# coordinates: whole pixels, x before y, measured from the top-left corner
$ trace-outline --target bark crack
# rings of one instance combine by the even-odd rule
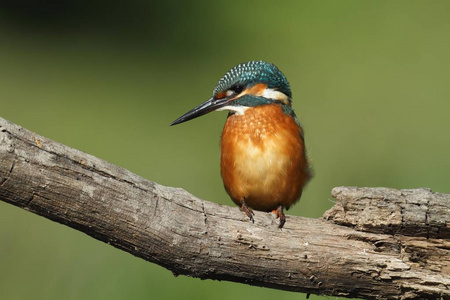
[[[159,202],[159,197],[156,195],[154,195],[155,203],[154,213],[153,216],[156,216],[158,208]]]
[[[405,227],[405,212],[404,214],[405,207],[402,205],[400,205],[401,222],[401,229],[404,229]],[[405,201],[406,203],[406,200]]]
[[[33,191],[32,195],[29,200],[28,200],[26,205],[24,206],[29,206],[34,199],[35,195],[35,194]]]
[[[427,203],[426,201],[427,208],[425,214],[425,222],[426,234],[426,238],[429,239],[430,235],[430,231],[429,216],[430,204],[430,200],[431,199],[427,198]]]
[[[207,231],[208,224],[207,223],[208,216],[207,218],[207,216],[205,208],[204,202],[202,202],[202,211],[204,218],[205,230],[205,234],[209,233]]]
[[[7,176],[6,175],[6,179],[5,177],[0,184],[0,186],[3,186],[8,180],[11,176],[15,166],[16,160],[14,160],[11,165],[10,169]]]

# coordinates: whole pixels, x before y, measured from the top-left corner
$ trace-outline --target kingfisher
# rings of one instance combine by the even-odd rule
[[[286,221],[284,209],[288,209],[300,199],[303,189],[312,176],[310,166],[306,152],[303,129],[292,107],[292,94],[286,77],[275,65],[264,61],[251,61],[239,64],[227,72],[219,81],[215,87],[211,98],[186,113],[171,123],[171,126],[185,122],[201,116],[213,111],[229,111],[221,138],[221,174],[226,191],[235,204],[254,222],[254,210],[275,213],[279,221],[279,228],[283,227]]]

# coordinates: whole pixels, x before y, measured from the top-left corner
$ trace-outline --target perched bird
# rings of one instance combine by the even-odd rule
[[[275,65],[262,61],[251,61],[236,66],[226,73],[219,81],[214,89],[212,98],[188,112],[174,121],[171,125],[175,125],[198,117],[213,111],[229,110],[221,139],[221,174],[225,188],[230,197],[245,213],[254,222],[252,209],[268,212],[274,212],[280,220],[279,228],[282,228],[286,220],[283,209],[287,209],[300,199],[303,188],[312,176],[306,153],[303,130],[291,106],[291,100],[292,96],[289,84],[285,76]]]

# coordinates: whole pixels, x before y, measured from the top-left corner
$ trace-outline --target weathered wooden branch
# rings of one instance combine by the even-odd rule
[[[201,200],[179,188],[165,187],[142,178],[122,168],[40,136],[0,118],[0,199],[17,206],[74,228],[132,254],[165,267],[175,273],[196,277],[232,281],[279,289],[319,294],[372,299],[415,299],[419,298],[450,299],[450,240],[449,220],[450,196],[424,189],[410,190],[396,190],[384,188],[334,188],[333,195],[337,200],[337,204],[320,219],[287,216],[287,222],[283,230],[277,229],[277,221],[272,214],[256,212],[256,221],[254,225],[235,207],[224,206]]]

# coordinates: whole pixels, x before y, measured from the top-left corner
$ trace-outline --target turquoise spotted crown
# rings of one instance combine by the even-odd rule
[[[236,66],[226,73],[219,81],[213,91],[213,96],[216,96],[218,93],[227,91],[233,87],[238,86],[249,87],[255,84],[260,83],[267,84],[268,88],[276,89],[291,98],[292,96],[289,84],[283,73],[273,64],[263,61],[249,61],[251,62],[242,63]]]

